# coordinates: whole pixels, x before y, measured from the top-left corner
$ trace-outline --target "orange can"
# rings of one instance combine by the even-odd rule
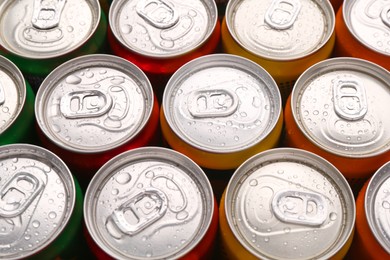
[[[366,182],[359,194],[356,201],[356,222],[354,238],[347,259],[390,259],[390,242],[389,238],[390,234],[390,225],[388,220],[390,204],[390,196],[389,192],[390,188],[390,162],[388,162],[379,169],[370,180]]]
[[[269,149],[252,157],[245,162],[235,171],[223,196],[220,205],[220,233],[223,253],[226,259],[342,259],[346,254],[352,241],[355,221],[355,204],[352,192],[347,182],[340,172],[332,165],[321,157],[303,150],[288,148]]]
[[[259,64],[272,75],[280,89],[283,101],[287,98],[295,81],[303,71],[312,65],[327,58],[332,54],[335,40],[334,28],[335,24],[335,16],[334,11],[329,1],[315,0],[308,1],[288,0],[267,0],[261,1],[239,0],[229,0],[221,30],[222,47],[224,52],[245,57]]]
[[[181,67],[170,79],[164,91],[160,120],[163,137],[170,147],[188,156],[202,167],[215,170],[222,170],[235,169],[248,158],[261,151],[275,147],[279,144],[283,123],[281,99],[277,85],[270,75],[259,65],[243,57],[227,54],[212,54],[194,60]]]
[[[284,141],[287,146],[304,149],[316,153],[329,161],[339,169],[349,181],[355,191],[359,190],[365,181],[382,165],[390,159],[390,124],[388,113],[390,106],[390,72],[373,63],[360,59],[344,57],[329,59],[319,63],[306,70],[297,81],[285,108],[285,137]]]
[[[342,8],[339,8],[336,18],[336,40],[334,52],[334,56],[339,56],[354,57],[369,60],[389,70],[390,70],[390,6],[388,2],[384,1],[358,0],[350,0],[344,2]]]
[[[343,1],[345,0],[330,0],[332,6],[335,12],[337,12],[339,9],[343,4]]]

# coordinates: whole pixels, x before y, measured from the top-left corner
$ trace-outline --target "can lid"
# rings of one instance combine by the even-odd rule
[[[306,1],[296,0],[270,0],[262,1],[240,0],[230,0],[227,5],[225,18],[230,33],[237,43],[250,52],[256,55],[267,59],[276,60],[291,60],[305,57],[315,52],[327,43],[334,31],[335,21],[335,17],[333,9],[329,1],[315,0]]]
[[[47,137],[55,143],[65,149],[81,153],[95,153],[110,150],[130,141],[144,128],[152,113],[154,98],[152,87],[147,77],[138,67],[126,60],[116,56],[101,54],[93,54],[79,57],[62,64],[49,74],[40,86],[36,96],[35,111],[38,124]]]
[[[233,175],[229,182],[225,196],[225,212],[229,226],[235,236],[244,247],[255,256],[262,259],[329,259],[344,247],[352,234],[355,222],[355,206],[354,199],[351,189],[346,180],[336,168],[324,159],[307,151],[290,148],[275,148],[255,155],[242,164]]]
[[[0,13],[2,14],[0,18],[0,45],[10,52],[19,56],[32,59],[44,59],[58,57],[66,54],[76,49],[84,44],[92,35],[95,32],[100,21],[100,5],[98,0],[55,0],[51,1],[31,0],[22,0],[18,1],[6,0],[0,4]]]
[[[145,147],[128,151],[113,158],[100,169],[89,184],[85,197],[84,206],[84,215],[86,226],[93,240],[108,254],[117,259],[178,259],[193,249],[202,239],[209,227],[213,216],[214,202],[212,188],[206,176],[199,166],[187,157],[179,153],[169,149],[157,147]]]
[[[369,157],[381,154],[390,149],[390,122],[387,116],[390,109],[390,73],[383,68],[373,63],[364,60],[352,58],[333,58],[316,64],[305,71],[296,82],[292,92],[291,105],[294,118],[302,132],[316,145],[329,152],[346,157]]]
[[[72,214],[75,203],[75,188],[72,176],[68,168],[56,155],[45,149],[37,146],[24,144],[13,144],[0,146],[0,165],[1,169],[0,192],[0,210],[1,224],[0,243],[1,247],[0,258],[13,259],[27,258],[47,247],[55,240],[67,225]]]
[[[119,0],[112,3],[110,7],[109,16],[109,21],[110,27],[117,40],[132,51],[141,55],[158,58],[169,58],[181,55],[192,51],[197,48],[205,42],[213,32],[218,20],[217,8],[214,0],[183,0],[179,1],[157,0]]]
[[[342,8],[344,21],[352,35],[361,43],[372,50],[388,57],[390,56],[390,4],[388,1],[364,0],[351,0],[345,1]]]
[[[0,135],[8,129],[18,117],[22,110],[24,106],[26,98],[26,84],[22,74],[15,64],[6,58],[0,55],[0,113],[1,117],[0,122]]]
[[[365,195],[365,212],[367,220],[372,232],[385,251],[387,251],[390,255],[390,223],[388,219],[390,206],[390,174],[390,161],[381,167],[371,178]]]
[[[229,153],[244,150],[256,145],[269,135],[277,123],[281,113],[281,98],[279,90],[273,78],[259,65],[247,59],[238,56],[226,54],[212,54],[195,59],[181,67],[170,79],[165,89],[162,101],[165,117],[172,130],[187,143],[199,149],[216,153]]]

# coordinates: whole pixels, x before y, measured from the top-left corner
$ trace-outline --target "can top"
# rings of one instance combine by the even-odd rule
[[[26,84],[22,74],[15,64],[6,58],[0,55],[0,119],[0,135],[8,129],[18,117],[22,110],[24,106],[26,98]]]
[[[199,166],[187,157],[179,153],[169,149],[157,147],[145,147],[128,151],[115,157],[103,166],[94,177],[89,185],[85,196],[84,209],[84,216],[87,229],[95,242],[108,254],[117,259],[178,259],[193,249],[202,239],[209,227],[213,216],[214,202],[212,188],[206,176]]]
[[[75,188],[72,176],[68,168],[56,155],[45,149],[34,145],[18,144],[0,146],[0,165],[1,169],[0,192],[1,196],[0,203],[1,228],[0,239],[0,259],[19,259],[34,255],[50,245],[59,235],[67,225],[72,214],[75,203]]]
[[[94,153],[114,149],[131,140],[144,128],[152,113],[154,98],[152,87],[146,75],[136,66],[128,61],[116,56],[101,54],[93,54],[79,57],[62,64],[49,74],[40,86],[36,96],[35,111],[38,124],[47,137],[55,143],[65,149],[81,153]]]
[[[119,0],[113,2],[110,7],[109,16],[109,22],[111,30],[119,42],[134,52],[143,55],[155,58],[169,58],[181,55],[192,51],[204,43],[211,36],[217,23],[218,16],[215,0],[129,0]]]
[[[229,182],[225,196],[225,212],[229,226],[240,243],[255,256],[262,259],[329,259],[341,250],[352,234],[355,221],[355,206],[353,194],[346,180],[336,168],[324,159],[312,153],[302,150],[290,148],[275,148],[255,155],[242,164],[233,175]]]
[[[379,169],[373,176],[370,180],[365,196],[365,212],[367,220],[372,232],[385,251],[387,251],[390,255],[390,223],[388,219],[388,211],[390,207],[390,174],[390,162],[388,162]]]
[[[247,59],[238,56],[226,54],[212,54],[195,59],[181,67],[170,79],[165,89],[162,102],[165,117],[172,130],[187,143],[199,149],[216,153],[228,153],[240,151],[258,144],[273,130],[280,116],[281,110],[281,98],[279,90],[274,80],[264,69],[257,64]]]
[[[375,156],[390,150],[390,122],[387,116],[390,109],[390,73],[383,68],[373,63],[364,60],[352,58],[333,58],[316,64],[305,71],[296,82],[292,93],[291,104],[293,116],[301,131],[315,144],[321,148],[334,154],[346,157],[358,158]]]
[[[334,31],[335,21],[335,15],[332,7],[329,1],[315,0],[264,0],[260,1],[252,0],[230,0],[227,5],[225,18],[230,33],[237,43],[246,50],[256,55],[267,59],[276,60],[291,60],[305,57],[315,52],[327,43]]]
[[[390,57],[390,4],[388,1],[370,0],[350,0],[348,1],[344,1],[342,9],[344,21],[350,32],[358,41],[370,49],[383,55],[388,58]]]
[[[0,18],[0,45],[13,54],[23,57],[33,59],[44,59],[58,57],[66,54],[76,49],[84,44],[91,36],[95,32],[100,21],[100,16],[101,12],[98,0],[55,0],[51,1],[33,0],[22,0],[18,1],[6,0],[0,4],[0,13],[2,14]]]

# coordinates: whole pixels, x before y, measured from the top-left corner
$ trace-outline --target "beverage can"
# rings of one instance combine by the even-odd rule
[[[352,241],[355,221],[355,206],[353,194],[345,178],[332,164],[317,155],[303,150],[290,148],[275,148],[260,153],[245,161],[234,173],[225,191],[220,204],[220,232],[224,257],[228,259],[343,259],[347,252]]]
[[[170,147],[188,156],[201,166],[209,169],[220,170],[235,169],[244,161],[257,152],[272,148],[278,145],[283,123],[281,98],[279,90],[273,78],[259,65],[243,57],[227,54],[212,54],[195,59],[181,67],[170,79],[164,92],[160,119],[163,136]]]
[[[227,53],[239,55],[254,61],[259,64],[270,73],[278,85],[284,102],[290,93],[295,81],[307,68],[316,63],[330,57],[333,51],[335,36],[334,32],[335,16],[333,9],[329,1],[315,0],[266,0],[262,1],[244,0],[230,0],[227,5],[225,17],[222,24],[222,49]]]
[[[65,163],[58,156],[39,146],[23,144],[0,145],[0,165],[1,169],[0,192],[1,196],[0,205],[0,226],[1,230],[0,237],[0,259],[42,259],[69,258],[80,256],[82,241],[81,230],[83,199],[81,190]]]
[[[85,198],[84,209],[84,217],[90,242],[98,259],[208,259],[211,255],[218,228],[218,211],[210,183],[201,168],[186,156],[169,149],[158,147],[144,147],[122,153],[105,164],[94,177],[88,187]]]
[[[297,81],[285,109],[285,142],[287,146],[304,149],[315,153],[328,160],[340,170],[347,178],[355,191],[360,189],[362,185],[381,165],[390,160],[390,122],[388,118],[387,109],[390,105],[390,72],[369,61],[349,57],[329,59],[319,63],[306,70]]]
[[[371,61],[390,71],[390,5],[387,1],[373,0],[350,0],[344,2],[342,8],[339,8],[336,18],[336,40],[334,54],[336,56],[342,56],[359,58]]]
[[[34,106],[35,96],[28,82],[24,78],[21,72],[13,62],[6,58],[0,55],[0,145],[24,142],[34,142],[35,135],[34,126]]]
[[[46,77],[39,90],[36,98],[35,109],[39,135],[43,145],[60,156],[74,172],[80,181],[84,179],[88,180],[103,164],[116,155],[124,151],[134,148],[149,145],[159,141],[159,107],[148,78],[138,67],[128,61],[116,56],[103,54],[92,54],[78,57],[67,62],[58,67]]]

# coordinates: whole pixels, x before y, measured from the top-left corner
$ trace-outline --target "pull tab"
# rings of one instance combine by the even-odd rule
[[[172,4],[163,0],[139,0],[136,7],[136,12],[144,19],[152,25],[157,28],[162,29],[169,28],[173,26],[178,22],[179,18],[178,13]]]
[[[33,174],[25,172],[19,172],[12,177],[0,190],[0,217],[11,218],[22,214],[42,190],[45,184],[33,175]]]
[[[344,119],[349,120],[358,120],[363,118],[367,112],[367,102],[366,98],[365,89],[363,85],[358,78],[346,78],[344,79],[338,79],[334,81],[333,88],[333,96],[334,108],[337,115]]]
[[[320,194],[310,192],[296,191],[286,190],[288,191],[280,191],[276,193],[272,201],[272,208],[277,218],[284,222],[296,224],[314,226],[318,226],[324,223],[327,218],[328,214],[327,205],[324,196]]]
[[[203,118],[220,117],[224,117],[232,115],[237,110],[238,106],[238,99],[237,95],[233,92],[229,90],[225,89],[212,89],[210,90],[204,90],[196,91],[192,92],[188,98],[188,109],[191,115],[195,118]]]
[[[107,220],[107,227],[112,227],[106,229],[115,237],[117,237],[114,230],[110,228],[114,228],[121,232],[130,236],[135,235],[158,220],[163,217],[167,210],[168,204],[165,194],[158,189],[148,188],[131,198],[116,209]]]
[[[0,84],[0,106],[4,104],[5,102],[5,94],[3,86]]]
[[[66,0],[35,0],[33,9],[32,23],[35,28],[44,30],[53,28],[59,25],[60,17],[63,10]]]
[[[274,0],[270,6],[267,10],[265,16],[265,22],[271,27],[277,30],[282,30],[290,28],[294,23],[300,11],[301,7],[300,0]]]
[[[381,12],[381,19],[384,24],[388,27],[390,28],[390,5],[385,5],[387,6],[384,6]]]
[[[110,95],[106,94],[101,91],[97,90],[87,90],[83,91],[78,91],[70,92],[63,96],[60,101],[60,110],[63,115],[68,118],[78,118],[93,117],[100,116],[106,113],[112,106],[112,99]]]

